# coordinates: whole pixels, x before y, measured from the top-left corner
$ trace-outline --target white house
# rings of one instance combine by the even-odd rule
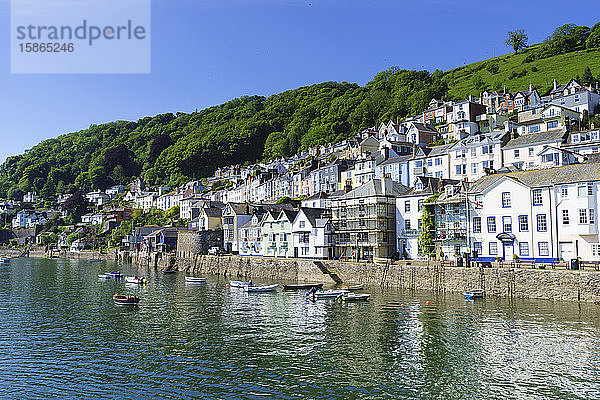
[[[300,208],[292,224],[292,242],[294,250],[294,258],[331,259],[335,256],[334,251],[334,232],[330,217],[330,211],[326,209],[310,208]]]
[[[97,190],[98,191],[93,191],[88,193],[85,195],[89,202],[95,206],[101,206],[109,201],[110,201],[110,196],[105,193],[101,191]]]
[[[599,199],[600,171],[600,163],[586,163],[546,169],[516,172],[486,176],[473,185],[469,190],[469,225],[471,236],[470,248],[477,253],[477,261],[490,261],[499,258],[509,261],[515,258],[538,262],[551,262],[559,259],[568,260],[579,257],[585,260],[600,260],[600,246],[598,238],[598,224],[597,207]]]
[[[263,256],[262,239],[262,220],[265,216],[265,212],[257,212],[252,217],[250,221],[240,227],[238,237],[238,254],[241,256]]]

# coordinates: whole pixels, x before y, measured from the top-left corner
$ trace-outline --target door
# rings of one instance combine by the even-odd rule
[[[512,261],[513,259],[514,250],[513,243],[505,243],[503,244],[504,252],[504,261]]]
[[[560,242],[559,245],[559,258],[561,258],[566,261],[568,261],[575,257],[574,247],[573,246],[573,242]]]

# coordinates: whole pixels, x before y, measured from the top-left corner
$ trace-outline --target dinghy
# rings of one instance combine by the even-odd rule
[[[196,277],[186,276],[185,278],[185,282],[188,283],[206,283],[206,278]]]
[[[462,293],[464,294],[465,299],[470,300],[477,298],[483,298],[485,293],[486,292],[482,289],[473,289]]]
[[[113,297],[114,304],[118,306],[134,306],[138,304],[140,300],[140,298],[136,296],[132,296],[116,294]]]
[[[307,297],[311,297],[314,299],[321,299],[336,298],[341,295],[345,293],[346,293],[346,291],[340,290],[336,290],[330,289],[332,290],[324,290],[326,291],[320,290],[311,292],[307,292],[306,295]]]
[[[323,285],[322,283],[316,283],[312,284],[308,283],[309,284],[300,284],[284,285],[284,290],[310,290],[314,288],[317,289],[322,289]]]
[[[142,285],[147,284],[147,280],[145,277],[133,276],[129,276],[125,278],[126,283]]]
[[[272,284],[274,285],[260,286],[245,286],[244,289],[248,292],[272,292],[277,290],[278,284]]]
[[[338,300],[346,302],[355,301],[364,301],[369,300],[371,295],[369,294],[361,294],[353,293],[349,292],[351,293],[347,293],[341,294],[338,298]]]
[[[238,281],[229,281],[229,286],[232,287],[242,288],[250,286],[252,286],[252,282]]]

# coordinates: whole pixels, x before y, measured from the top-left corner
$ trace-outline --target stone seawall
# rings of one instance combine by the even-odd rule
[[[441,292],[459,292],[475,288],[484,288],[488,295],[536,299],[593,302],[600,304],[600,271],[579,271],[563,270],[473,267],[469,268],[445,267],[436,264],[426,265],[418,265],[355,263],[335,261],[322,261],[326,273],[313,260],[225,256],[217,257],[197,255],[192,258],[177,258],[178,269],[200,274],[226,275],[234,279],[266,279],[335,284],[328,272],[338,275],[344,283],[357,283],[409,289],[430,290]]]

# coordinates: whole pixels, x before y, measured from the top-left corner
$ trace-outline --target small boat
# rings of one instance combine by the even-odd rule
[[[371,295],[369,294],[360,294],[349,292],[339,295],[338,300],[347,302],[352,301],[364,301],[369,300]]]
[[[363,290],[364,286],[363,284],[357,284],[353,285],[346,285],[341,287],[342,290],[351,291]]]
[[[474,289],[467,291],[463,292],[465,299],[470,300],[477,298],[483,298],[485,294],[485,291],[482,289]]]
[[[10,262],[10,258],[2,256],[0,258],[0,264],[9,264]]]
[[[177,270],[169,269],[164,269],[162,270],[163,274],[173,274],[177,272]]]
[[[134,306],[138,304],[140,300],[140,298],[136,296],[132,296],[115,294],[113,297],[114,304],[118,306]]]
[[[142,285],[147,284],[147,280],[145,277],[133,276],[129,276],[125,278],[126,283],[137,284]]]
[[[323,285],[322,283],[318,283],[313,284],[300,284],[284,285],[284,290],[310,290],[314,288],[315,289],[322,289]]]
[[[100,259],[88,259],[88,262],[101,262],[104,260]]]
[[[117,271],[113,271],[105,274],[100,274],[99,273],[98,278],[103,279],[122,279],[124,275]]]
[[[336,290],[330,289],[332,290],[325,290],[327,291],[320,290],[312,292],[307,292],[306,295],[307,297],[311,297],[314,299],[319,299],[336,298],[341,295],[348,292],[341,290]]]
[[[243,288],[248,292],[272,292],[277,290],[278,284],[272,284],[274,285],[260,286],[252,286],[248,285]]]
[[[243,287],[253,286],[253,283],[251,282],[239,281],[229,281],[229,286],[232,287],[245,288]]]
[[[188,283],[206,283],[206,278],[196,277],[186,276],[185,278],[185,282]]]

